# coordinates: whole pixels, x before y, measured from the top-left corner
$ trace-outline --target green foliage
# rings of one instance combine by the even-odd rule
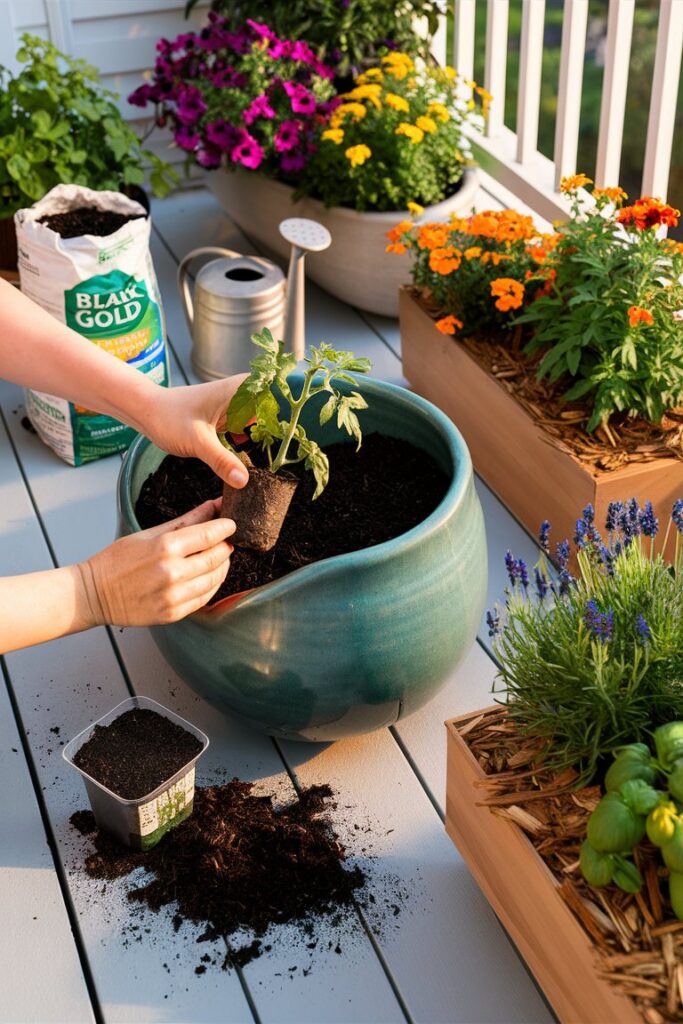
[[[225,446],[230,447],[225,433],[244,433],[248,428],[252,440],[260,445],[266,453],[270,470],[275,473],[284,466],[303,461],[305,468],[313,472],[316,482],[315,499],[322,493],[329,479],[329,460],[317,443],[308,438],[299,421],[304,406],[313,396],[326,392],[330,396],[319,412],[322,426],[336,415],[338,427],[355,438],[360,449],[362,437],[356,410],[367,408],[367,403],[357,391],[345,396],[332,382],[342,380],[352,384],[358,383],[352,374],[368,372],[371,365],[369,360],[349,352],[338,351],[323,342],[318,348],[312,347],[299,397],[293,395],[286,377],[296,368],[297,360],[293,353],[286,353],[282,342],[274,340],[270,331],[266,328],[252,336],[252,342],[264,351],[250,363],[251,372],[236,391],[227,410],[226,432],[219,435]],[[288,419],[280,419],[280,408],[275,393],[277,389],[290,407]],[[291,445],[296,444],[296,455],[290,456]]]
[[[313,46],[321,59],[336,60],[340,53],[339,75],[352,74],[373,61],[381,48],[389,42],[411,53],[429,54],[428,40],[437,29],[440,10],[439,0],[351,0],[347,3],[336,0],[293,0],[273,2],[266,0],[213,0],[212,7],[226,17],[234,30],[240,29],[248,18],[267,23],[281,38],[305,40]],[[415,34],[415,18],[423,18],[427,36],[424,40]],[[198,0],[187,0],[186,15],[192,10]]]
[[[453,192],[472,154],[467,129],[483,129],[484,121],[481,109],[458,95],[460,81],[452,68],[418,67],[407,53],[391,52],[381,57],[381,67],[371,68],[356,79],[352,89],[341,96],[342,103],[333,111],[328,125],[321,127],[318,147],[302,177],[298,195],[308,194],[320,199],[328,206],[346,206],[358,210],[388,211],[406,209],[411,201],[424,205],[436,204]],[[489,95],[475,86],[475,94],[485,105]]]
[[[581,573],[576,581],[564,567],[552,601],[546,583],[540,587],[541,600],[527,598],[525,567],[522,583],[517,574],[506,600],[506,619],[493,644],[500,664],[499,687],[506,690],[507,712],[523,733],[548,743],[547,764],[560,770],[572,765],[579,771],[582,783],[592,778],[602,758],[628,742],[646,740],[655,726],[683,716],[683,574],[678,553],[673,568],[661,556],[651,557],[651,541],[643,537],[621,534],[611,523],[610,543],[607,547],[592,525],[579,520],[580,529],[590,532],[590,542],[582,534],[577,558]],[[622,781],[646,774],[636,770]],[[494,633],[499,629],[498,620],[491,618]],[[546,569],[539,568],[542,584]]]
[[[677,312],[683,308],[683,256],[677,244],[658,238],[655,228],[664,223],[676,224],[676,212],[646,198],[620,212],[607,195],[595,192],[596,202],[592,208],[582,201],[579,190],[568,190],[572,198],[572,217],[558,228],[557,241],[551,262],[557,276],[549,293],[531,304],[515,322],[532,325],[533,333],[527,352],[544,351],[538,373],[553,382],[568,378],[574,382],[563,391],[567,400],[589,400],[593,408],[588,427],[589,432],[618,412],[657,423],[666,410],[683,403],[683,335]]]
[[[164,195],[178,179],[159,157],[142,149],[135,133],[122,118],[115,104],[116,94],[100,86],[97,70],[84,62],[67,57],[47,41],[24,34],[16,58],[24,65],[16,76],[0,65],[0,217],[7,217],[23,206],[30,205],[59,183],[72,183],[96,189],[119,190],[121,186],[143,184],[146,167],[150,168],[152,188],[159,194]]]

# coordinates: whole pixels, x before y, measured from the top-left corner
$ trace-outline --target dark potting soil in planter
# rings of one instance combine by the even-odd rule
[[[125,712],[107,726],[95,726],[92,736],[75,754],[73,761],[83,771],[123,799],[138,799],[150,793],[176,773],[201,752],[202,744],[196,737],[164,716],[146,708],[136,708]]]
[[[114,233],[125,224],[130,221],[144,218],[147,214],[126,214],[89,207],[80,207],[69,211],[45,216],[39,219],[39,223],[44,224],[65,239],[90,235],[103,237]]]
[[[276,546],[264,554],[235,548],[227,578],[213,601],[271,582],[307,564],[329,557],[369,547],[395,538],[419,524],[436,509],[446,494],[450,481],[430,455],[406,442],[377,434],[368,434],[357,454],[354,444],[337,444],[325,449],[330,461],[330,482],[320,497],[313,502],[314,478],[298,465],[289,468],[301,477]],[[136,517],[143,528],[150,527],[185,513],[207,499],[220,497],[223,483],[211,469],[198,460],[167,456],[156,471],[143,484],[135,509]]]
[[[166,835],[149,853],[135,853],[119,845],[108,833],[98,830],[91,811],[79,811],[71,817],[72,826],[89,838],[95,848],[85,858],[85,872],[94,879],[111,880],[126,876],[143,866],[152,878],[128,890],[127,899],[157,911],[170,906],[176,931],[187,920],[203,928],[198,941],[224,938],[230,944],[232,936],[246,928],[258,938],[225,957],[224,968],[242,964],[271,948],[258,940],[271,926],[294,921],[301,923],[308,947],[312,948],[313,923],[321,917],[353,910],[355,895],[366,882],[360,867],[348,868],[344,865],[346,852],[329,819],[329,802],[333,795],[328,786],[315,786],[301,792],[295,802],[275,808],[272,797],[253,793],[253,784],[234,779],[227,784],[195,789],[194,814]]]

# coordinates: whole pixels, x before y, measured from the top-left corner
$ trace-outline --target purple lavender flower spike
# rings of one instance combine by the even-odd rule
[[[671,517],[674,524],[679,533],[683,533],[683,499],[677,499],[674,503]]]
[[[549,555],[549,536],[551,525],[548,520],[544,520],[541,525],[538,536],[539,545],[541,549],[545,554]]]
[[[486,614],[486,622],[488,629],[488,633],[489,637],[494,637],[500,630],[500,619],[497,610],[492,611],[488,610]]]
[[[612,638],[613,632],[613,609],[609,608],[606,613],[601,612],[595,600],[592,599],[587,602],[583,618],[585,625],[594,637],[604,643],[608,642]]]
[[[639,519],[640,528],[644,536],[654,538],[657,534],[659,527],[659,522],[654,512],[653,506],[651,501],[647,501],[644,507],[640,512]]]
[[[614,576],[615,572],[614,564],[615,556],[615,552],[603,544],[600,550],[600,557],[605,568],[609,576]]]
[[[644,646],[651,640],[651,631],[643,614],[641,612],[637,619],[636,626],[640,641]]]
[[[559,579],[559,593],[560,597],[566,596],[570,590],[576,583],[575,577],[565,568],[560,570]]]
[[[529,578],[527,566],[523,559],[518,559],[516,564],[517,568],[517,574],[520,582],[525,591],[528,589],[529,582]]]
[[[605,529],[611,534],[615,532],[620,528],[621,518],[623,513],[624,505],[620,500],[616,502],[610,502],[608,506],[605,525]]]
[[[566,569],[569,557],[570,550],[569,541],[566,539],[556,545],[556,559],[558,566],[561,570]]]
[[[586,524],[589,526],[594,523],[595,515],[593,504],[589,503],[584,509],[582,513],[582,517]]]
[[[504,561],[510,583],[513,587],[515,585],[517,577],[517,563],[509,550],[506,553]]]
[[[541,602],[545,599],[549,589],[549,582],[545,574],[537,567],[534,571],[534,576],[537,596]]]
[[[578,549],[581,550],[587,546],[588,540],[587,533],[589,528],[587,522],[582,518],[577,519],[574,537],[574,542]]]

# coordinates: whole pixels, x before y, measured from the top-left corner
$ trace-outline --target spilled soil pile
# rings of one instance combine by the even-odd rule
[[[169,833],[149,853],[134,853],[97,828],[91,812],[78,812],[70,818],[73,826],[92,841],[95,849],[85,859],[85,871],[93,878],[109,880],[128,875],[143,866],[153,877],[128,892],[128,899],[157,911],[171,906],[177,928],[186,920],[202,927],[201,940],[224,939],[230,950],[232,936],[245,929],[257,936],[254,942],[228,955],[224,967],[247,963],[262,951],[259,939],[273,925],[296,921],[309,928],[318,917],[353,910],[355,893],[366,883],[362,870],[344,866],[345,852],[326,813],[333,793],[328,786],[315,786],[303,791],[295,802],[277,809],[270,796],[254,795],[252,784],[234,779],[228,784],[196,789],[193,815]]]
[[[320,497],[312,502],[315,484],[312,474],[295,465],[288,469],[301,477],[275,548],[263,553],[235,548],[228,576],[213,601],[268,583],[312,562],[379,544],[397,537],[416,526],[431,514],[444,498],[450,482],[430,455],[407,442],[377,434],[367,435],[358,454],[353,444],[336,444],[325,449],[330,461],[330,481]],[[167,456],[143,486],[134,512],[142,528],[153,526],[185,513],[208,499],[220,497],[223,489],[222,481],[200,460]]]

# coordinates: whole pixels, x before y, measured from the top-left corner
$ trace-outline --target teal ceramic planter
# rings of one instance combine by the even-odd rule
[[[487,580],[486,546],[482,510],[474,488],[471,459],[463,439],[450,420],[432,404],[399,387],[375,380],[362,380],[358,387],[370,406],[361,414],[364,433],[376,432],[407,440],[430,452],[452,481],[439,507],[423,523],[392,541],[311,564],[238,598],[230,598],[174,624],[152,628],[153,637],[170,664],[201,695],[217,707],[274,736],[313,741],[329,741],[388,725],[420,708],[444,684],[474,640],[484,606]],[[164,453],[140,436],[129,449],[121,471],[118,490],[121,532],[139,530],[133,508],[143,482],[164,458]],[[323,445],[341,440],[333,422],[318,426],[319,398],[308,405],[302,418],[307,434]]]

